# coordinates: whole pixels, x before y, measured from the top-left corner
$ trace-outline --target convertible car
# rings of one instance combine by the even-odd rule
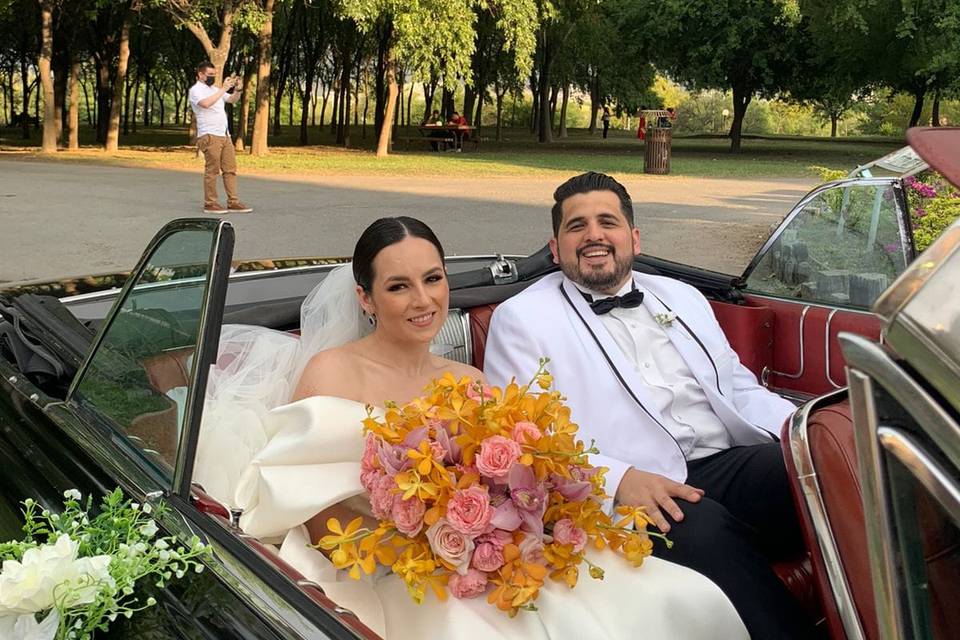
[[[960,227],[956,226],[916,260],[904,180],[928,168],[909,147],[811,191],[788,213],[741,276],[723,275],[647,256],[636,258],[635,269],[682,279],[707,294],[721,324],[744,364],[768,387],[799,404],[782,440],[808,542],[808,554],[775,565],[779,574],[831,638],[956,637],[960,626],[953,600],[960,584],[956,533],[960,519],[958,399],[960,321],[953,300],[960,270]],[[120,277],[87,278],[0,291],[0,539],[20,536],[19,500],[31,496],[55,510],[66,488],[99,495],[118,486],[139,502],[165,501],[171,508],[160,524],[167,534],[199,537],[213,549],[206,571],[149,591],[159,605],[113,626],[107,637],[262,638],[378,638],[370,628],[279,558],[273,547],[242,532],[228,494],[211,495],[198,479],[217,460],[198,457],[208,376],[218,364],[219,337],[225,324],[257,325],[298,334],[300,302],[339,260],[285,260],[233,262],[234,230],[228,220],[176,220],[160,230],[120,289]],[[451,311],[434,347],[437,352],[482,367],[489,318],[496,305],[556,268],[545,249],[526,257],[450,257]],[[178,388],[186,395],[180,404],[170,398]]]

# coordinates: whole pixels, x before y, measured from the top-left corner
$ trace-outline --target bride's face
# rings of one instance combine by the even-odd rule
[[[361,304],[368,314],[373,313],[377,319],[377,330],[399,341],[429,342],[439,331],[447,315],[449,300],[449,290],[444,265],[436,248],[429,241],[414,237],[408,237],[381,250],[373,260],[373,280],[370,293],[358,288]]]

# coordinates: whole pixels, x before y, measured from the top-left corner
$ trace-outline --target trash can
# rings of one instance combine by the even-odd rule
[[[672,127],[651,126],[646,130],[644,165],[644,172],[650,174],[669,174],[670,168],[672,133]]]

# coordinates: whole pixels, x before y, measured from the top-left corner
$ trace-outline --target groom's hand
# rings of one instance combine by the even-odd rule
[[[703,490],[684,484],[679,483],[661,475],[630,468],[624,475],[616,492],[616,501],[620,504],[646,507],[646,511],[661,532],[666,533],[672,528],[664,516],[664,511],[675,521],[682,521],[683,513],[673,498],[678,498],[691,502],[698,502],[704,494]]]

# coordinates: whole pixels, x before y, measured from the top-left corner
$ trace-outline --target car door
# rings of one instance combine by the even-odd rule
[[[772,344],[770,360],[761,367],[760,380],[775,391],[800,398],[815,396],[846,386],[843,358],[836,337],[843,330],[879,340],[881,326],[869,309],[878,296],[913,260],[915,253],[902,183],[898,178],[859,178],[823,184],[803,198],[770,236],[742,275],[746,305],[765,310],[771,318],[770,337]]]

